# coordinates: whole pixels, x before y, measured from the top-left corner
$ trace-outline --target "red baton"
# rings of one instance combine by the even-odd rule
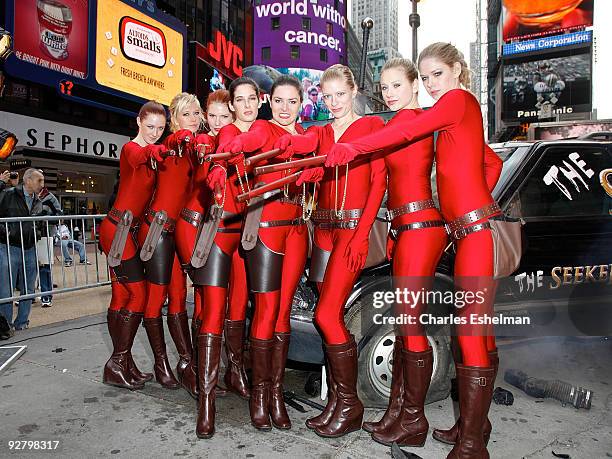
[[[325,163],[326,157],[328,155],[317,156],[278,164],[269,165],[257,167],[254,169],[254,173],[256,176],[268,173],[281,171],[288,169],[301,168],[319,165]]]
[[[297,181],[298,177],[301,175],[302,171],[299,171],[292,174],[257,188],[246,193],[241,194],[236,197],[237,202],[243,202],[245,201],[261,195],[269,191],[278,189],[287,184]]]
[[[269,151],[260,153],[252,156],[246,159],[245,162],[246,166],[249,166],[254,164],[265,159],[271,158],[276,156],[280,154],[282,150],[278,149],[274,149]]]

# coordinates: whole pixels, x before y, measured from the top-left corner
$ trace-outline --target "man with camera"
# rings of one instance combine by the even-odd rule
[[[6,170],[0,174],[0,192],[11,187],[17,186],[19,182],[19,173],[15,171],[10,171]]]
[[[35,246],[36,240],[33,222],[23,221],[0,225],[0,271],[3,280],[0,284],[0,298],[10,298],[17,282],[22,295],[34,293],[37,270],[36,250]],[[4,189],[0,194],[0,218],[13,217],[27,217],[39,215],[43,212],[43,205],[38,196],[44,185],[44,176],[41,170],[30,168],[23,175],[23,184]],[[13,304],[9,302],[0,304],[0,313],[5,317],[9,324],[17,330],[28,328],[32,299],[19,300],[17,316],[13,324]],[[17,272],[21,272],[22,276],[17,276]]]

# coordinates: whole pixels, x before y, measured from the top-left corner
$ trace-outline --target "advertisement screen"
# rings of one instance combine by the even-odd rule
[[[183,35],[118,0],[109,0],[98,3],[96,47],[96,80],[101,85],[146,99],[153,99],[168,105],[174,96],[182,90],[183,72]]]
[[[505,64],[503,71],[503,96],[502,119],[507,120],[532,121],[545,118],[551,118],[557,115],[591,111],[591,57],[590,52],[576,55],[536,60],[514,64]]]
[[[307,121],[326,120],[333,117],[323,101],[320,83],[320,79],[323,72],[320,70],[313,70],[298,68],[278,68],[281,73],[294,76],[302,83],[303,100],[300,112],[300,117],[301,121]]]
[[[277,68],[292,68],[299,67],[308,69],[323,70],[333,64],[342,63],[346,55],[345,42],[345,31],[347,26],[346,13],[346,0],[321,0],[314,2],[307,0],[282,1],[278,0],[261,0],[254,5],[254,64],[261,64]]]
[[[522,0],[503,0],[503,41],[511,41],[527,39],[545,35],[559,34],[574,30],[582,29],[593,25],[593,0],[550,0],[544,1]]]
[[[75,78],[85,79],[87,75],[88,37],[88,0],[14,0],[14,49],[17,59],[43,68],[60,72]]]

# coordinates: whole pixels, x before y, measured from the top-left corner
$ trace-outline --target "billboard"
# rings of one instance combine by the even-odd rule
[[[522,0],[503,0],[503,41],[513,41],[534,38],[540,36],[558,34],[582,29],[593,25],[593,0],[550,0],[544,1]]]
[[[522,122],[555,117],[556,115],[583,112],[588,112],[592,111],[591,94],[591,54],[589,52],[565,57],[546,58],[513,64],[504,64],[503,73],[503,92],[502,119]]]
[[[347,27],[346,10],[346,0],[292,0],[291,2],[278,0],[260,0],[254,6],[254,64],[261,64],[277,68],[293,68],[298,67],[317,70],[323,70],[333,64],[344,62],[346,57],[345,32]]]
[[[30,63],[44,69],[51,69],[74,78],[85,79],[87,75],[88,41],[88,0],[14,0],[14,49],[16,58],[24,62]]]
[[[101,85],[145,99],[155,99],[168,106],[174,96],[183,90],[183,35],[158,21],[118,0],[107,0],[98,4],[96,43],[96,80]]]
[[[302,83],[303,99],[300,111],[300,121],[309,121],[326,120],[332,118],[332,114],[323,102],[323,96],[320,85],[320,79],[323,71],[298,68],[278,68],[281,73],[294,76]]]
[[[531,40],[514,42],[503,45],[503,55],[506,56],[517,54],[553,49],[575,45],[581,45],[591,43],[592,39],[592,30],[587,30],[561,35],[557,35],[539,38]]]

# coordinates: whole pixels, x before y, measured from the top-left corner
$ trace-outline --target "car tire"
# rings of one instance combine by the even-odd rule
[[[392,368],[392,357],[395,334],[392,325],[386,324],[374,328],[366,326],[373,323],[372,317],[374,313],[384,313],[370,305],[365,305],[363,296],[354,303],[346,315],[345,319],[349,332],[354,335],[359,348],[358,367],[358,395],[367,408],[387,408],[390,391]],[[427,337],[434,354],[434,368],[430,385],[425,403],[430,403],[444,399],[449,396],[451,387],[451,379],[454,375],[454,365],[451,352],[450,326],[426,326]],[[443,315],[442,307],[435,305],[431,305],[430,312],[435,315]]]

